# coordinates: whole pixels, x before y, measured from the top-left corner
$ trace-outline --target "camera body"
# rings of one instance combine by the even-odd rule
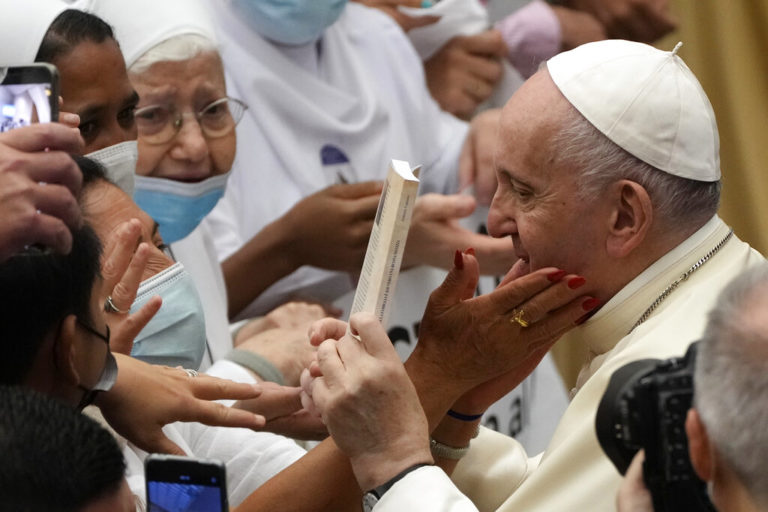
[[[686,416],[693,399],[693,373],[697,346],[694,342],[683,357],[664,360],[647,359],[631,362],[614,372],[598,408],[596,418],[596,432],[601,446],[621,474],[625,474],[635,454],[641,449],[645,450],[643,477],[652,496],[655,511],[715,511],[706,493],[705,485],[694,472],[690,462],[685,425]]]

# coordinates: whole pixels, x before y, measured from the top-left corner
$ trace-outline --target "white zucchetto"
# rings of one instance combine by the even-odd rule
[[[612,141],[636,157],[657,168],[673,175],[698,181],[711,182],[720,180],[719,137],[713,109],[699,82],[677,53],[679,43],[672,52],[661,51],[645,44],[621,40],[607,40],[586,44],[558,55],[548,61],[547,68],[553,81],[569,102],[592,124]]]

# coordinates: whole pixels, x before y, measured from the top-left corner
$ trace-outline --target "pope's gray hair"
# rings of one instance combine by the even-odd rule
[[[742,273],[723,290],[709,316],[708,324],[698,348],[694,380],[694,403],[710,438],[727,465],[734,472],[756,502],[764,507],[768,506],[768,472],[765,465],[768,460],[768,332],[765,319],[766,311],[757,308],[768,303],[768,263],[762,263]]]
[[[206,52],[217,52],[218,50],[216,43],[210,39],[201,35],[191,33],[174,36],[159,43],[147,51],[134,62],[129,68],[129,72],[135,74],[141,74],[145,72],[154,64],[160,62],[175,62],[188,60]]]
[[[569,103],[568,110],[559,132],[553,139],[552,155],[555,163],[568,166],[579,173],[579,193],[584,201],[595,201],[611,183],[624,179],[638,183],[647,191],[653,204],[655,216],[667,227],[679,227],[683,232],[705,224],[718,210],[721,186],[719,182],[702,182],[679,177],[657,169],[634,156],[613,142],[596,128],[573,107]]]

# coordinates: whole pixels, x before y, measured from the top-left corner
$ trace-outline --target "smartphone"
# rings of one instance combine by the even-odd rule
[[[156,454],[152,454],[145,459],[145,474],[148,512],[228,512],[225,466],[220,462],[212,460],[205,460],[186,457]]]
[[[22,66],[0,67],[0,132],[4,132],[12,129],[29,125],[33,123],[57,121],[59,110],[59,76],[56,67],[47,63],[38,63]]]

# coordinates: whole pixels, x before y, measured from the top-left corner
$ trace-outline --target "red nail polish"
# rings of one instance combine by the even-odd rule
[[[571,289],[576,289],[584,285],[586,282],[585,278],[579,276],[577,277],[571,278],[568,282],[568,287]]]
[[[470,247],[466,249],[465,254],[470,255],[475,255],[475,249],[472,247]]]
[[[457,269],[461,270],[464,268],[463,257],[462,253],[457,249],[455,252],[454,259],[454,264]]]
[[[582,307],[584,311],[591,311],[596,308],[599,304],[600,302],[598,299],[594,298],[589,298],[582,303]]]
[[[562,270],[557,270],[547,275],[548,280],[551,282],[557,282],[561,280],[566,274],[566,271]]]

